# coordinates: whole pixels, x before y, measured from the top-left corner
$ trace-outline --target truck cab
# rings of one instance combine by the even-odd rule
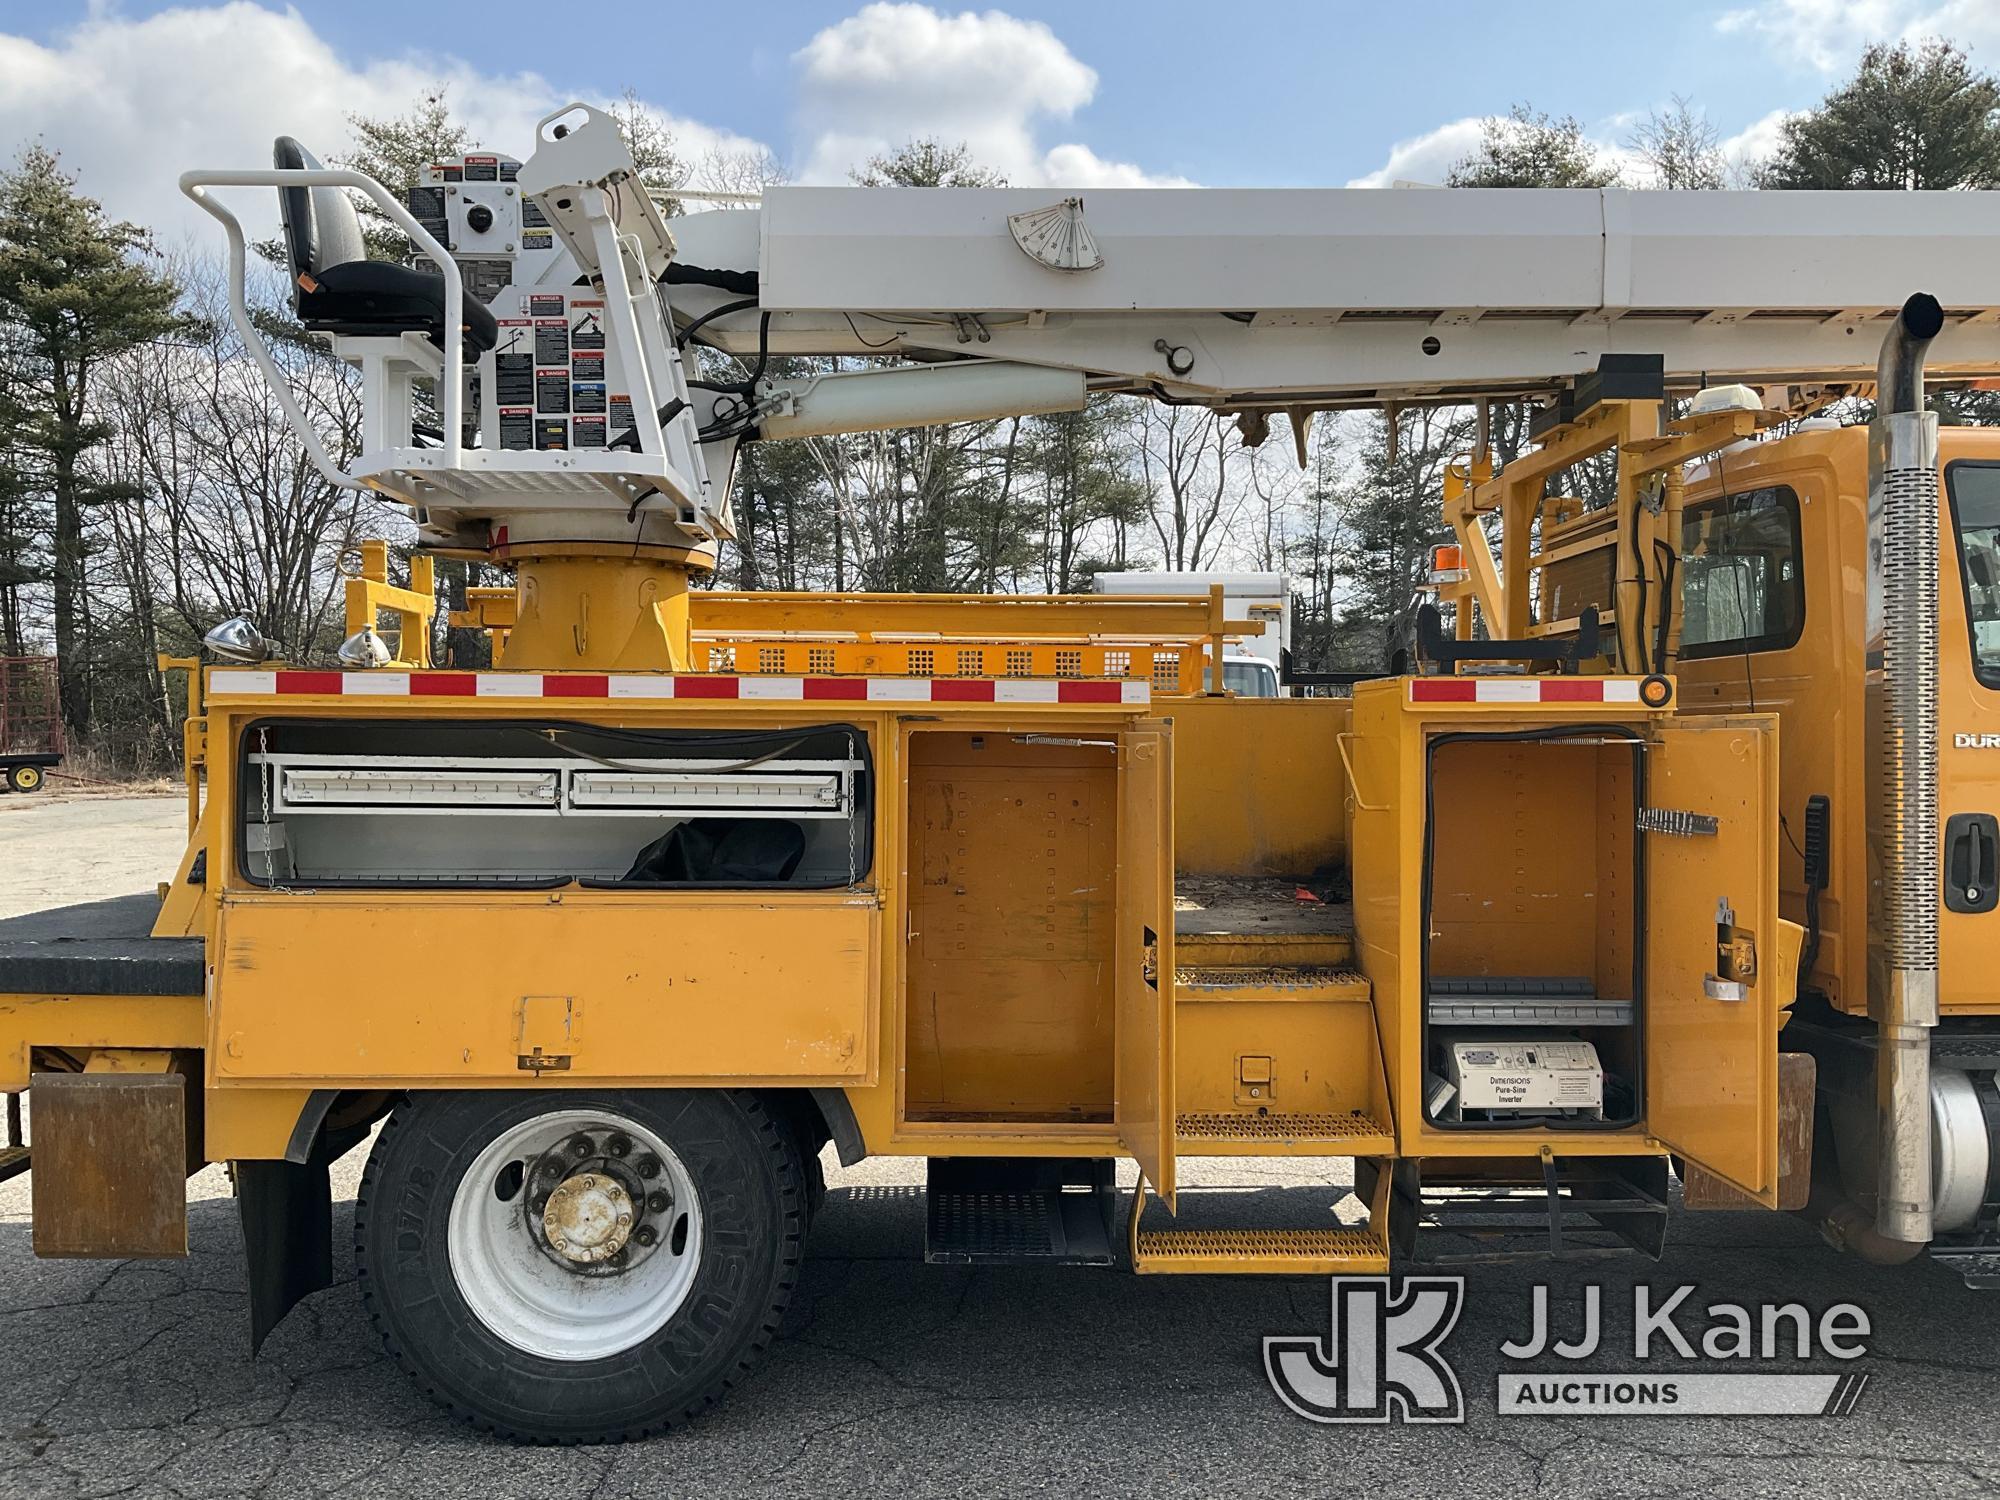
[[[1275,699],[1281,696],[1278,671],[1270,662],[1258,656],[1225,651],[1223,665],[1223,691],[1238,697]],[[1213,691],[1213,671],[1204,667],[1204,690]]]
[[[1891,980],[1884,970],[1885,857],[1891,835],[1881,730],[1883,666],[1871,617],[1871,470],[1881,467],[1867,427],[1808,422],[1787,437],[1730,448],[1689,475],[1680,539],[1684,618],[1678,671],[1683,710],[1695,713],[1773,712],[1779,717],[1780,909],[1805,927],[1798,1006],[1779,1047],[1813,1055],[1818,1071],[1812,1214],[1835,1241],[1876,1260],[1908,1259],[1915,1249],[1872,1233],[1867,1223],[1877,1174],[1878,1048],[1873,1028]],[[1935,632],[1938,871],[1931,888],[1936,910],[1936,1028],[1926,1044],[1936,1236],[1929,1253],[1957,1264],[1973,1285],[1993,1285],[1984,1250],[1996,1230],[1987,1184],[2000,1120],[1993,1087],[2000,1056],[1985,1037],[2000,1000],[1991,976],[2000,951],[2000,837],[2000,430],[1947,425],[1939,429]]]
[[[1784,915],[1808,926],[1806,988],[1843,1014],[1867,1014],[1870,743],[1866,638],[1869,459],[1867,427],[1809,424],[1788,437],[1729,450],[1690,475],[1681,539],[1684,622],[1678,671],[1684,711],[1772,712],[1781,720],[1781,886]],[[1946,880],[1940,917],[1939,1005],[1945,1016],[1993,1013],[2000,995],[1988,978],[2000,939],[1993,814],[2000,811],[2000,430],[1951,426],[1940,430],[1941,478],[1938,638],[1940,791]],[[1825,840],[1824,886],[1814,893],[1805,856]]]

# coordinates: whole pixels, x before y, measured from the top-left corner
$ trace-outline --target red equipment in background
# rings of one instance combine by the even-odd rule
[[[0,656],[0,775],[10,791],[34,792],[45,784],[47,770],[61,763],[66,749],[59,697],[57,659],[52,656]]]

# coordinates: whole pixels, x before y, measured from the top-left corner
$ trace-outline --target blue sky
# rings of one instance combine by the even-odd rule
[[[1603,6],[1567,36],[1537,37],[1526,5],[1261,3],[1221,6],[1197,3],[1023,4],[969,7],[1042,22],[1099,78],[1096,94],[1067,129],[1103,156],[1217,185],[1323,185],[1343,182],[1380,166],[1392,141],[1418,136],[1452,118],[1504,111],[1518,99],[1594,122],[1678,92],[1699,97],[1726,133],[1743,129],[1774,108],[1812,103],[1824,82],[1809,65],[1774,68],[1767,48],[1719,41],[1714,24],[1737,4],[1673,7]],[[824,28],[861,8],[780,0],[743,4],[623,4],[618,44],[601,56],[537,43],[540,36],[577,37],[548,4],[348,0],[296,7],[322,37],[353,62],[394,55],[449,54],[501,75],[530,67],[555,83],[612,93],[629,86],[669,111],[768,142],[789,157],[810,144],[793,136],[794,55]],[[46,42],[87,13],[75,2],[36,9],[26,33]],[[136,18],[169,6],[127,2],[116,9]]]
[[[607,26],[614,9],[444,0],[310,0],[289,8],[256,0],[98,0],[0,4],[0,139],[47,138],[116,211],[170,227],[177,219],[171,179],[183,166],[260,163],[281,128],[338,152],[347,109],[391,109],[437,79],[490,146],[506,149],[542,109],[573,96],[606,100],[629,86],[666,117],[693,154],[764,147],[798,180],[835,180],[868,150],[925,132],[966,141],[1018,181],[1100,186],[1153,182],[1293,186],[1436,179],[1477,134],[1476,119],[1520,101],[1576,117],[1608,148],[1624,140],[1634,119],[1679,92],[1698,103],[1737,152],[1755,154],[1784,112],[1814,104],[1871,40],[1943,33],[2000,69],[2000,0],[1745,0],[1666,7],[1626,4],[1576,10],[1490,3],[1347,4],[1015,3],[976,12],[914,4],[697,3],[621,4],[618,34],[596,42],[585,16]]]

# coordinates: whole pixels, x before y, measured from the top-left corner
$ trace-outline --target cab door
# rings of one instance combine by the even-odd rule
[[[1115,944],[1115,1120],[1123,1146],[1170,1210],[1174,1207],[1176,1126],[1173,1092],[1174,959],[1173,955],[1174,843],[1171,721],[1147,719],[1128,727],[1119,737],[1118,922]]]
[[[1776,718],[1756,716],[1676,718],[1657,731],[1645,753],[1645,783],[1640,821],[1645,889],[1644,1071],[1649,1132],[1677,1153],[1773,1209],[1778,1195],[1778,1029],[1794,994],[1797,928],[1778,919],[1778,775]]]

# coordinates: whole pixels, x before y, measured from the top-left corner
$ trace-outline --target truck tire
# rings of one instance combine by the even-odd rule
[[[7,768],[7,784],[12,791],[19,793],[31,793],[40,790],[45,782],[45,775],[41,767],[30,764],[15,764]]]
[[[391,1356],[440,1404],[481,1428],[520,1442],[575,1444],[639,1439],[698,1415],[744,1378],[775,1334],[796,1282],[806,1222],[806,1186],[794,1136],[752,1093],[718,1090],[577,1090],[413,1093],[387,1119],[367,1165],[355,1210],[355,1246],[362,1299]]]

